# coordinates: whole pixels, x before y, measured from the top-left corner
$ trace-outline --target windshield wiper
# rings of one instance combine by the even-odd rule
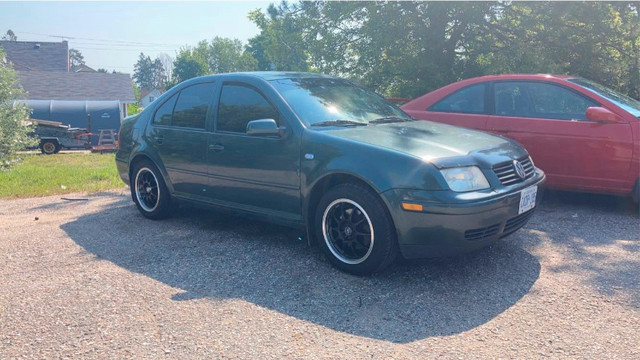
[[[413,119],[399,117],[397,116],[386,116],[388,117],[383,117],[369,121],[369,123],[375,124],[390,123],[402,122],[413,121]]]
[[[311,124],[311,126],[367,126],[367,124],[366,123],[350,120],[327,120],[329,121],[324,121]]]

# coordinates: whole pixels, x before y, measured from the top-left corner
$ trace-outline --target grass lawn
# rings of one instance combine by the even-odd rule
[[[89,193],[118,188],[122,188],[126,186],[119,177],[115,166],[114,154],[67,153],[51,155],[29,155],[25,157],[22,163],[4,172],[0,172],[0,198],[14,198],[35,197],[76,192],[85,192]]]

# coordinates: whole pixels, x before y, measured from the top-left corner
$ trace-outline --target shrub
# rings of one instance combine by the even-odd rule
[[[31,146],[36,145],[36,140],[28,136],[32,128],[25,123],[29,116],[29,111],[28,107],[15,101],[22,97],[23,92],[18,83],[16,73],[11,67],[0,47],[0,170],[5,170],[20,160],[17,152]]]

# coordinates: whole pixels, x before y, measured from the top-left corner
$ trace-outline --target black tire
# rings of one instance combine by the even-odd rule
[[[165,218],[169,216],[172,207],[169,192],[162,176],[156,166],[151,162],[147,160],[142,160],[135,163],[130,180],[130,186],[132,198],[141,214],[150,219],[156,220]]]
[[[39,147],[42,153],[48,155],[55,154],[59,152],[61,148],[61,147],[57,141],[53,140],[42,140]]]
[[[360,185],[346,183],[338,185],[328,190],[321,198],[316,209],[314,226],[316,236],[322,250],[328,259],[336,268],[349,273],[359,275],[366,275],[381,271],[393,262],[398,252],[396,230],[390,215],[385,205],[376,193]]]

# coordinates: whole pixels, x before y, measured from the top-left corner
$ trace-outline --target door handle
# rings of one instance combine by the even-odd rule
[[[214,145],[209,145],[209,150],[216,151],[214,152],[219,152],[223,150],[224,150],[224,146],[220,144],[212,144]]]
[[[164,140],[164,136],[154,136],[154,140],[158,143],[156,144],[162,145]]]

